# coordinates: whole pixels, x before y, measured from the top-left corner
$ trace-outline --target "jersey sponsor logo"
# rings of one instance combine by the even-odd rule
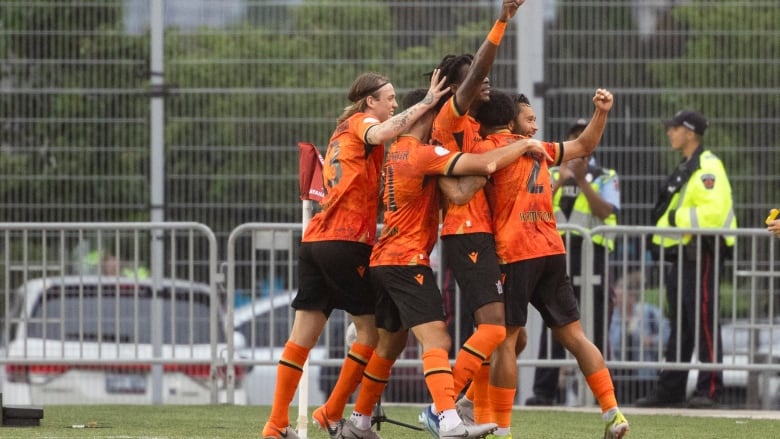
[[[364,277],[365,271],[366,271],[366,267],[361,265],[362,266],[358,266],[356,269],[358,273],[361,278]]]
[[[477,263],[478,259],[478,252],[472,252],[468,254],[470,260],[475,264]]]
[[[419,285],[423,285],[424,281],[424,276],[421,274],[416,274],[414,278]]]
[[[451,153],[450,152],[448,149],[447,149],[441,146],[436,146],[434,149],[435,154],[439,156],[445,156]]]
[[[703,184],[706,189],[713,189],[715,185],[715,176],[712,174],[705,174],[701,176],[701,180]]]

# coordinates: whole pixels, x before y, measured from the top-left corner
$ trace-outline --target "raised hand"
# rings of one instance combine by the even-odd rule
[[[504,0],[502,4],[502,10],[500,20],[507,21],[513,17],[516,13],[519,8],[526,0]]]
[[[611,109],[614,101],[613,96],[608,90],[604,89],[597,89],[593,98],[593,103],[596,108],[605,112],[609,112]]]
[[[447,93],[449,87],[445,87],[446,76],[440,76],[440,70],[435,68],[432,73],[430,87],[426,95],[421,102],[424,104],[431,106],[435,105],[439,100],[439,99]]]

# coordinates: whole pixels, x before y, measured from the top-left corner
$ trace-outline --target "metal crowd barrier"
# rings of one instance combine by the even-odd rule
[[[30,315],[12,313],[20,306],[11,300],[19,286],[35,278],[60,278],[69,275],[113,280],[117,277],[108,261],[122,266],[119,277],[133,282],[173,279],[205,285],[210,294],[208,356],[195,362],[208,364],[209,402],[264,404],[272,397],[267,378],[271,380],[295,313],[288,307],[297,287],[297,255],[301,224],[251,223],[238,226],[228,237],[224,263],[218,267],[216,238],[206,226],[194,223],[76,223],[32,224],[0,224],[0,284],[3,288],[0,328],[3,334],[0,366],[58,364],[64,361],[61,351],[48,356],[9,357],[6,348],[20,322],[30,323]],[[723,335],[723,362],[714,364],[681,357],[666,363],[663,336],[634,347],[628,330],[648,323],[639,317],[610,328],[610,318],[618,309],[608,304],[594,311],[594,286],[601,285],[614,297],[616,280],[630,276],[640,279],[634,295],[637,302],[663,311],[668,306],[664,292],[665,268],[672,258],[683,257],[679,248],[656,252],[650,244],[652,233],[691,235],[693,249],[709,241],[719,242],[723,231],[623,226],[597,228],[589,232],[576,227],[560,226],[564,241],[569,243],[577,234],[584,239],[579,263],[590,268],[594,262],[593,236],[602,235],[615,240],[615,250],[604,255],[605,276],[594,276],[589,269],[571,279],[581,290],[582,325],[591,339],[595,332],[592,316],[596,311],[604,314],[604,354],[614,378],[621,404],[627,405],[650,388],[658,369],[690,369],[692,378],[699,370],[723,370],[726,384],[725,404],[730,407],[775,408],[780,404],[780,332],[779,267],[780,242],[762,229],[742,229],[726,232],[737,237],[733,250],[718,246],[716,316]],[[323,399],[335,381],[345,350],[344,336],[349,319],[342,313],[335,313],[310,359],[309,401]],[[568,405],[589,405],[594,403],[573,358],[537,358],[540,322],[537,316],[527,326],[529,345],[517,361],[522,376],[537,367],[560,367],[564,385],[560,391]],[[412,341],[394,371],[395,389],[389,393],[391,400],[422,403],[428,398],[421,380],[419,353]],[[119,358],[66,358],[72,364],[151,365],[154,370],[170,364],[194,363],[192,353],[157,349],[154,353]],[[459,311],[459,291],[453,289],[452,323],[454,344],[459,345],[468,335],[468,318]],[[450,290],[451,280],[437,258],[434,268],[440,276],[442,290]],[[165,402],[162,385],[156,379],[150,383],[154,402]],[[103,353],[117,349],[117,339],[103,342]],[[521,377],[520,385],[527,397],[531,382]],[[618,305],[621,316],[627,313],[626,305]],[[82,344],[92,341],[82,333]],[[574,255],[566,255],[571,266]]]

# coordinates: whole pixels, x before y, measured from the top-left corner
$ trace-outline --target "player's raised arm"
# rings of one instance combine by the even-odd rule
[[[607,116],[613,105],[614,101],[612,93],[605,89],[597,89],[593,97],[593,101],[595,109],[592,117],[588,124],[580,135],[576,139],[564,142],[564,153],[561,161],[563,162],[575,158],[590,155],[599,143],[607,121]]]
[[[421,101],[402,112],[377,125],[370,128],[366,133],[365,138],[367,143],[372,145],[383,144],[390,141],[408,129],[410,125],[418,119],[427,111],[435,106],[438,101],[447,91],[444,85],[446,81],[446,77],[440,77],[440,71],[437,69],[432,72],[430,86],[426,95]]]
[[[467,73],[465,78],[455,92],[455,101],[459,109],[465,112],[468,110],[481,91],[481,83],[485,81],[491,69],[497,54],[499,46],[509,21],[516,13],[519,7],[523,4],[525,0],[503,0],[501,13],[493,27],[476,53]]]

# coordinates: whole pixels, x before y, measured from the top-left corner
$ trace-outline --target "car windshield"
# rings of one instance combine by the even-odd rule
[[[151,343],[151,312],[153,299],[151,287],[133,285],[103,285],[99,286],[55,286],[48,289],[35,305],[28,322],[28,336],[53,340],[106,342],[117,343]],[[166,288],[160,290],[157,296],[162,305],[163,327],[163,344],[209,344],[209,298],[207,294],[187,289],[170,290]],[[224,342],[224,333],[219,330],[219,342]]]

